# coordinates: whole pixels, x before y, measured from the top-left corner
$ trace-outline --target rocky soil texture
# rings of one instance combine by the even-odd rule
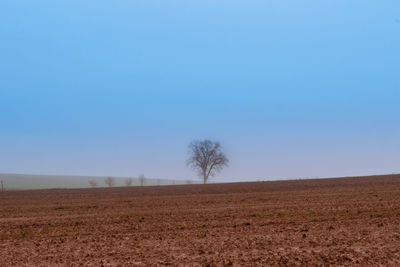
[[[330,265],[351,266],[400,266],[400,175],[310,180],[154,187],[146,187],[16,191],[0,192],[0,266],[223,266],[326,266]]]

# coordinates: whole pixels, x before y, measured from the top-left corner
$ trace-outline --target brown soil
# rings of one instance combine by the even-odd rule
[[[319,265],[400,266],[400,175],[334,179],[199,185],[168,186],[162,187],[78,189],[70,189],[0,192],[0,266],[173,266],[302,266]]]

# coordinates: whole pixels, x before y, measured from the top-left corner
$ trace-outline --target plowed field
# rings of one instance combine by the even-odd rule
[[[400,266],[400,175],[312,180],[150,187],[38,190],[0,192],[0,266],[227,266],[306,266],[317,265]]]

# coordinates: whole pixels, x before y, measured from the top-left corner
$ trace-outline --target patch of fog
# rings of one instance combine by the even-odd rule
[[[53,175],[40,175],[18,174],[0,174],[0,180],[3,180],[5,190],[45,189],[58,188],[87,188],[92,187],[88,181],[95,181],[96,187],[107,187],[104,181],[108,176],[75,176]],[[176,180],[168,179],[146,178],[143,186],[167,185],[194,184],[200,182],[195,180]],[[121,187],[126,186],[125,182],[128,178],[132,178],[132,182],[131,186],[141,186],[140,180],[135,177],[113,177],[115,180],[115,187]]]

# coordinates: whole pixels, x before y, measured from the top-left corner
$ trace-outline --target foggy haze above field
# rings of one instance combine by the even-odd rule
[[[1,0],[0,8],[0,173],[135,177],[143,172],[147,177],[181,180],[198,178],[196,173],[186,166],[188,145],[192,140],[207,139],[219,141],[229,160],[229,166],[210,181],[217,182],[317,177],[332,177],[395,173],[400,173],[400,128],[399,121],[400,77],[399,72],[400,52],[400,1],[384,1],[281,1],[142,1],[68,0],[55,1]]]

